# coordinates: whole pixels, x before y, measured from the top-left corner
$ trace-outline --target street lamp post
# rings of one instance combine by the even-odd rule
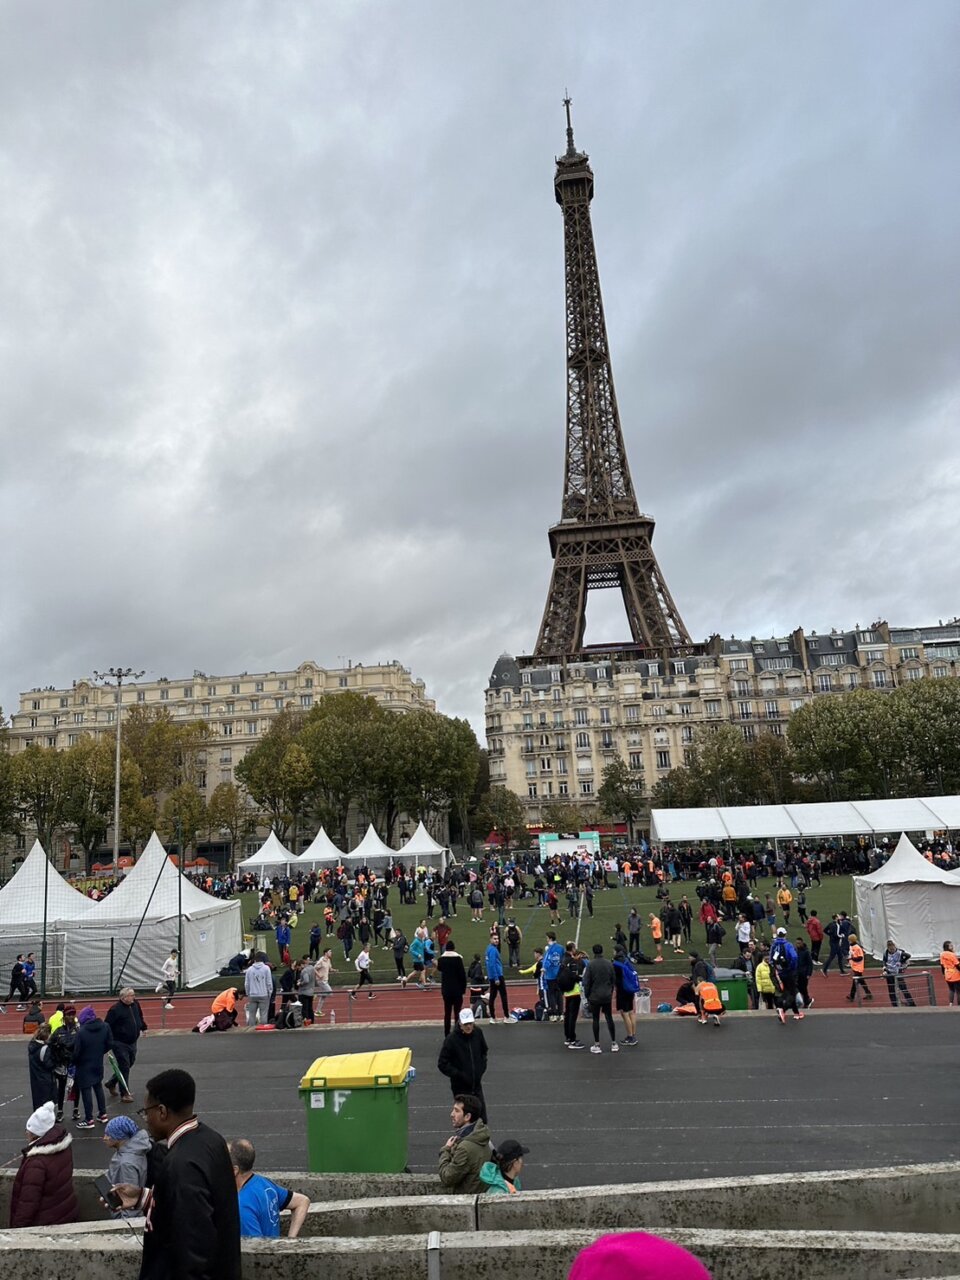
[[[145,675],[144,671],[135,671],[130,667],[111,667],[105,672],[94,671],[94,678],[105,684],[115,682],[117,687],[116,702],[116,735],[115,758],[113,841],[113,874],[114,880],[118,874],[120,827],[120,792],[121,758],[122,685],[124,680],[132,677],[134,681]]]

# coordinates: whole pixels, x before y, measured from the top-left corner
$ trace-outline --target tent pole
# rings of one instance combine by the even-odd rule
[[[183,949],[182,885],[183,881],[183,840],[181,820],[178,816],[177,823],[178,847],[178,947],[179,973],[179,990],[183,990],[184,982],[184,970],[185,960]]]
[[[48,912],[49,878],[49,857],[44,850],[45,865],[44,876],[43,925],[41,955],[40,994],[42,998],[46,996],[47,966],[47,934]]]
[[[167,854],[164,848],[164,858],[139,921],[133,938],[116,976],[116,981],[111,983],[111,989],[118,987],[129,959],[135,946],[158,885],[166,863]]]

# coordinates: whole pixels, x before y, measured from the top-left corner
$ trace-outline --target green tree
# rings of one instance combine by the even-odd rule
[[[624,760],[618,754],[603,767],[597,799],[601,814],[612,821],[621,819],[627,823],[629,838],[633,841],[634,823],[649,812],[645,801],[642,783],[631,771]]]
[[[211,831],[225,831],[229,835],[232,856],[246,837],[252,834],[256,828],[258,816],[257,810],[248,800],[245,794],[232,782],[222,782],[214,790],[208,803],[208,820]]]
[[[521,799],[513,792],[502,786],[496,786],[491,788],[482,799],[479,808],[478,817],[486,831],[495,831],[502,841],[505,848],[518,843],[520,838],[526,839],[525,809]]]
[[[45,850],[52,850],[55,833],[64,825],[68,791],[64,754],[53,748],[44,748],[32,743],[22,752],[13,757],[14,775],[18,804],[31,825],[36,829],[38,839]]]
[[[200,758],[209,738],[209,729],[203,721],[186,724],[177,723],[165,707],[135,706],[124,714],[122,729],[122,746],[127,755],[136,763],[140,773],[142,794],[159,799],[183,783],[198,784],[201,769]]]
[[[63,753],[66,791],[63,818],[64,827],[71,831],[73,839],[84,850],[85,866],[88,870],[93,853],[105,841],[114,816],[115,784],[115,756],[112,741],[84,735]],[[141,790],[138,767],[128,756],[121,760],[121,818],[126,807],[136,802]]]
[[[160,833],[166,846],[177,841],[184,856],[190,848],[195,848],[198,838],[209,830],[208,811],[204,796],[192,783],[183,782],[168,793],[163,801],[160,817]]]
[[[763,732],[753,741],[745,743],[743,784],[741,803],[752,804],[782,804],[794,802],[798,797],[793,775],[793,760],[788,740],[784,737],[770,732]]]
[[[280,712],[273,721],[268,732],[260,741],[238,764],[234,776],[257,806],[267,814],[278,839],[284,840],[293,820],[296,797],[288,794],[287,788],[291,780],[290,772],[284,770],[284,760],[287,750],[297,739],[303,724],[303,716],[298,712],[284,710]]]
[[[8,750],[8,724],[0,707],[0,835],[16,834],[20,829],[17,784],[13,759]]]
[[[676,766],[656,782],[650,797],[650,809],[701,807],[705,802],[701,785],[691,769],[686,766]]]
[[[342,844],[347,848],[347,819],[351,804],[358,804],[367,818],[382,829],[384,817],[382,806],[384,787],[382,772],[384,768],[383,742],[390,729],[384,725],[384,717],[390,715],[374,698],[351,691],[323,694],[308,713],[299,738],[313,772],[316,800]]]

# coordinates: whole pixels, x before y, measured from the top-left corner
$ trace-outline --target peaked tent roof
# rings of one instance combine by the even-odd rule
[[[229,908],[230,903],[210,896],[181,874],[154,832],[140,857],[118,887],[99,903],[84,922],[93,924],[138,919],[142,916],[148,920],[163,919],[182,914],[189,917]]]
[[[276,867],[289,865],[297,861],[296,856],[281,843],[272,829],[267,839],[259,850],[248,858],[242,860],[238,865],[242,869],[271,866]]]
[[[446,852],[446,847],[437,843],[429,833],[421,820],[415,832],[405,844],[401,846],[400,853],[406,855],[436,854]]]
[[[359,845],[347,855],[347,859],[363,862],[373,858],[380,859],[386,857],[390,859],[396,859],[396,852],[382,841],[371,822]]]
[[[39,841],[35,841],[29,853],[12,878],[0,891],[0,926],[21,926],[43,921],[44,888],[46,883],[47,908],[46,917],[50,924],[57,920],[71,921],[86,915],[97,905],[72,887],[60,874],[49,860]]]
[[[320,863],[335,863],[344,857],[342,851],[333,843],[322,826],[310,845],[295,861],[304,865],[316,865]]]
[[[960,888],[960,874],[943,870],[930,862],[920,853],[905,834],[901,835],[895,850],[887,862],[872,873],[854,878],[861,884],[873,887],[884,885],[924,882],[942,884]]]

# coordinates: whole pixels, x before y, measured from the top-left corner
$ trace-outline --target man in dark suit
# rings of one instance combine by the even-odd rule
[[[139,1208],[146,1213],[140,1280],[240,1280],[241,1271],[239,1206],[232,1164],[224,1138],[198,1120],[194,1113],[195,1082],[187,1072],[171,1068],[147,1081],[145,1104],[139,1113],[155,1142],[166,1142],[168,1152],[156,1171],[152,1186],[144,1189],[122,1183],[115,1188],[125,1208]]]

